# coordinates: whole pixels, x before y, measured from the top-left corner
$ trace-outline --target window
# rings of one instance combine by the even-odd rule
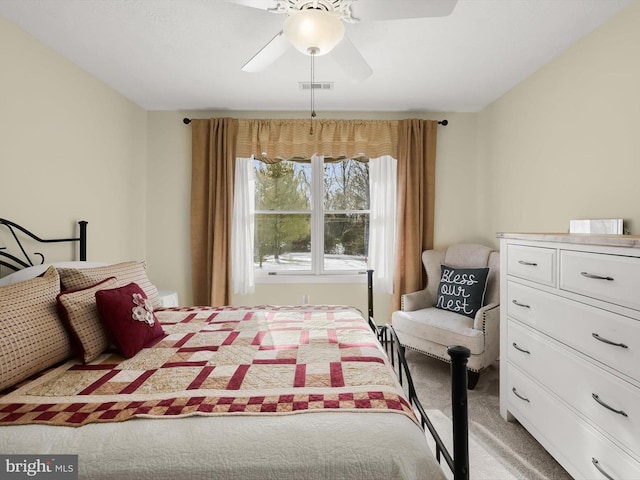
[[[275,164],[266,164],[251,158],[236,158],[232,236],[232,274],[235,293],[245,294],[254,292],[256,274],[266,279],[271,276],[302,275],[313,276],[337,274],[361,273],[368,267],[374,270],[374,290],[392,293],[395,259],[396,193],[397,161],[387,154],[364,163],[353,160],[329,161],[314,156],[311,161],[303,162],[286,161]]]
[[[312,274],[335,273],[355,273],[363,271],[367,268],[370,193],[369,164],[351,159],[334,161],[315,156],[309,161],[283,161],[271,164],[253,160],[255,185],[254,267],[257,274],[270,274],[303,273]]]

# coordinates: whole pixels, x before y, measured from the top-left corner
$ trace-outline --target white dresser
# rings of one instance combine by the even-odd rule
[[[566,234],[519,234],[503,233],[498,235],[501,240],[501,342],[500,405],[501,415],[508,420],[517,419],[575,479],[640,479],[640,237]]]

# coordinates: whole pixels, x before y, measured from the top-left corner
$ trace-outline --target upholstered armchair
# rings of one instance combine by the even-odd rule
[[[426,275],[427,287],[420,291],[403,295],[401,309],[392,313],[392,323],[403,346],[448,362],[447,347],[451,345],[463,345],[470,349],[471,355],[468,361],[468,389],[474,389],[481,372],[499,357],[499,322],[500,318],[499,305],[499,270],[500,266],[499,253],[486,246],[473,244],[451,246],[445,250],[428,250],[423,252],[422,260]],[[475,314],[467,309],[465,298],[461,301],[442,295],[461,293],[460,299],[467,296],[464,290],[468,277],[464,269],[481,269],[489,267],[483,302],[478,304]],[[441,288],[442,264],[457,270],[446,269],[443,281],[448,279],[452,282]],[[454,277],[453,271],[459,276]]]

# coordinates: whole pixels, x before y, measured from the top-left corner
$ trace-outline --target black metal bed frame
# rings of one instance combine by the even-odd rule
[[[422,427],[430,432],[436,444],[436,459],[440,463],[442,457],[453,473],[454,480],[469,480],[468,424],[467,397],[467,363],[470,353],[468,348],[460,346],[452,346],[447,349],[451,359],[451,382],[453,438],[453,456],[447,449],[424,409],[417,395],[404,353],[405,349],[401,344],[393,327],[388,324],[379,327],[374,321],[373,308],[373,270],[368,270],[368,322],[388,356],[402,386],[406,387],[409,401],[415,410]],[[86,262],[87,238],[87,221],[79,221],[80,232],[79,237],[59,239],[42,239],[23,227],[6,219],[0,218],[0,224],[8,228],[25,260],[3,251],[7,247],[0,247],[0,265],[5,266],[15,271],[35,265],[23,246],[16,230],[41,243],[79,242],[80,260]],[[44,264],[44,255],[35,251],[33,255],[40,257],[40,264]],[[15,262],[9,264],[5,259]]]
[[[4,251],[7,247],[0,247],[0,265],[15,271],[35,265],[30,256],[25,249],[17,233],[19,232],[41,243],[79,242],[79,257],[81,261],[86,261],[87,239],[87,221],[79,221],[79,237],[74,238],[52,239],[42,239],[23,227],[11,221],[0,218],[0,226],[4,226],[8,229],[15,241],[24,259],[22,259]],[[44,254],[37,252],[33,252],[32,255],[38,256],[40,260],[39,264],[43,264],[45,260]]]
[[[447,449],[432,423],[418,398],[405,356],[405,349],[401,344],[393,327],[389,323],[379,327],[374,321],[373,310],[373,270],[368,270],[368,318],[369,324],[386,352],[401,385],[405,388],[405,381],[409,401],[413,407],[423,428],[428,430],[434,439],[436,447],[436,459],[440,464],[443,457],[453,474],[454,480],[469,480],[468,418],[467,399],[467,364],[470,353],[468,348],[461,346],[452,346],[448,347],[448,353],[451,358],[451,384],[453,439],[453,456]]]

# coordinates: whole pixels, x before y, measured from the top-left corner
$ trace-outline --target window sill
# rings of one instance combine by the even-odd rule
[[[279,275],[255,275],[255,284],[320,284],[339,283],[346,284],[367,283],[367,274],[341,274],[333,275],[329,274],[323,275],[309,275],[281,274]]]

